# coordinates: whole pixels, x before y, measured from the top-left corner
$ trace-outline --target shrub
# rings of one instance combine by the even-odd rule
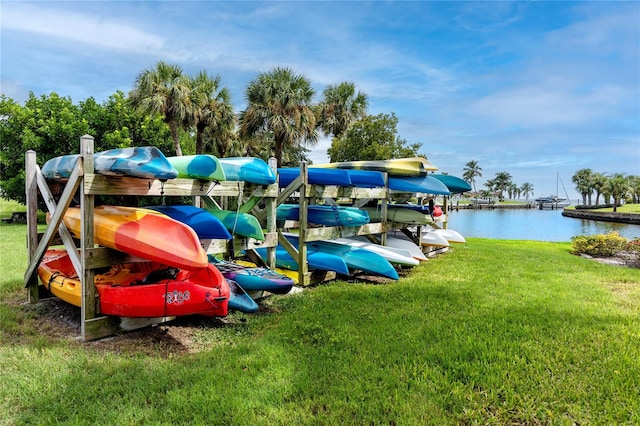
[[[594,256],[613,256],[619,252],[627,248],[628,244],[627,240],[616,232],[612,232],[608,234],[601,234],[590,236],[577,236],[572,238],[572,249],[574,254],[586,254]]]

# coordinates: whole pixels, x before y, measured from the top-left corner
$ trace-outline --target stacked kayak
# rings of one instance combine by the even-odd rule
[[[151,146],[137,147],[108,150],[94,154],[94,171],[99,174],[115,176],[125,176],[149,179],[157,179],[164,180],[176,178],[178,174],[177,170],[172,166],[164,155],[158,148]],[[41,172],[45,178],[58,180],[69,178],[80,155],[72,154],[49,159],[43,166]]]
[[[324,185],[347,186],[351,186],[352,184],[349,173],[345,170],[314,168],[310,167],[307,170],[308,184]],[[300,176],[300,168],[279,168],[278,171],[280,187],[287,187],[295,179]]]
[[[381,245],[370,242],[366,237],[360,236],[354,236],[356,237],[340,238],[331,240],[331,242],[345,245],[366,250],[378,254],[383,257],[392,264],[395,264],[403,266],[415,266],[419,264],[419,260],[415,259],[409,250],[388,246]]]
[[[242,288],[248,291],[269,291],[270,293],[281,294],[289,293],[295,282],[290,278],[264,267],[248,267],[232,262],[217,259],[210,255],[209,260],[222,274],[227,280],[233,280],[239,284]]]
[[[199,238],[192,228],[163,214],[153,210],[138,208],[115,206],[100,206],[94,208],[94,239],[97,244],[170,266],[182,269],[191,269],[206,268],[208,263],[206,254],[200,244]],[[80,208],[69,207],[63,216],[63,221],[74,237],[81,238],[81,215]]]
[[[384,172],[394,176],[419,176],[424,175],[428,172],[437,170],[437,167],[435,166],[425,158],[421,157],[416,157],[412,158],[407,158],[383,160],[369,160],[357,161],[337,162],[318,165],[313,167],[319,167],[345,169],[351,169],[368,170]]]
[[[207,209],[207,212],[215,217],[222,222],[222,223],[230,233],[244,237],[253,238],[260,241],[264,240],[264,234],[261,226],[258,220],[252,215],[248,213],[243,213],[234,211],[214,209]]]
[[[450,195],[451,193],[445,184],[430,175],[423,176],[414,176],[408,177],[390,176],[388,180],[388,186],[390,190],[413,193],[420,193],[440,195]]]
[[[350,275],[349,269],[345,260],[338,255],[319,251],[317,247],[308,247],[307,254],[307,262],[310,269],[325,271],[333,271],[342,275]],[[290,270],[297,271],[299,267],[297,261],[281,246],[276,246],[276,265],[281,268],[285,268]],[[265,261],[267,260],[267,248],[258,248],[254,251]]]
[[[207,210],[190,205],[175,205],[171,206],[153,206],[148,208],[168,216],[188,226],[194,230],[199,239],[223,239],[228,240],[233,238],[223,223],[214,215]]]
[[[212,155],[202,154],[197,155],[179,156],[168,157],[167,159],[172,166],[176,169],[180,178],[188,178],[209,181],[222,181],[226,180],[226,176],[218,158]]]
[[[328,226],[359,226],[364,225],[370,222],[370,218],[366,211],[351,207],[320,205],[309,205],[307,212],[307,219],[309,223]],[[288,220],[299,220],[299,206],[294,204],[282,204],[277,207],[277,220],[281,221]]]
[[[191,315],[220,316],[227,316],[230,293],[229,286],[218,270],[211,265],[193,271],[176,269],[156,262],[140,262],[112,266],[107,272],[95,274],[95,284],[99,297],[100,313],[107,315],[130,317],[158,317]],[[51,249],[46,252],[38,269],[39,278],[45,287],[54,295],[75,306],[81,306],[81,283],[73,267],[68,253],[64,250]]]
[[[449,190],[453,194],[458,194],[471,191],[472,189],[471,185],[467,182],[460,178],[453,176],[449,175],[435,174],[429,175],[437,179],[443,183]]]
[[[273,171],[264,160],[252,157],[231,157],[227,158],[218,158],[224,172],[227,181],[243,181],[263,185],[268,185],[276,182],[276,176]]]
[[[425,225],[433,222],[433,221],[429,214],[422,211],[404,207],[403,205],[397,205],[389,204],[387,207],[387,220],[391,222],[418,225]],[[377,222],[382,221],[382,211],[380,206],[372,206],[370,207],[363,207],[362,210],[366,211],[372,221]]]
[[[227,283],[230,289],[230,296],[228,306],[230,310],[235,310],[248,313],[252,313],[258,311],[259,307],[255,301],[238,283],[230,279],[226,279]]]

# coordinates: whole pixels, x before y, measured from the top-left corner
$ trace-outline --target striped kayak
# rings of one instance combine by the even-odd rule
[[[298,272],[287,269],[276,267],[273,271],[278,274],[288,278],[293,281],[294,285],[298,284]],[[249,268],[255,268],[259,266],[252,262],[246,260],[240,259],[234,259],[234,263]]]
[[[307,250],[337,256],[345,261],[350,270],[360,270],[371,274],[378,275],[397,280],[399,279],[398,273],[388,260],[376,253],[360,248],[353,247],[328,241],[313,241],[307,243]],[[294,234],[284,234],[287,238],[294,246],[298,246],[299,240],[298,236]]]
[[[317,168],[309,167],[307,170],[308,183],[318,185],[351,186],[352,184],[349,173],[344,170]],[[279,187],[287,187],[295,179],[300,176],[300,168],[278,168],[279,182]]]
[[[329,271],[334,271],[343,275],[350,275],[349,269],[345,261],[340,256],[319,251],[315,248],[309,247],[307,253],[307,262],[310,269]],[[297,260],[293,259],[285,249],[281,246],[276,246],[276,263],[279,267],[298,271],[298,266]],[[267,248],[258,248],[254,251],[266,262]]]
[[[217,157],[206,154],[200,154],[198,155],[178,156],[166,157],[170,164],[177,170],[179,178],[186,178],[210,181],[222,181],[226,180],[224,171]]]
[[[429,175],[441,181],[449,190],[453,194],[458,194],[471,191],[472,189],[471,185],[467,182],[460,178],[455,176],[438,174]]]
[[[229,310],[236,310],[242,312],[249,313],[253,313],[258,311],[259,307],[253,298],[235,281],[230,279],[226,279],[228,285],[230,289],[230,295],[228,305]]]
[[[225,278],[236,281],[242,288],[248,291],[269,291],[270,293],[281,294],[288,293],[294,285],[294,281],[290,278],[265,267],[247,267],[237,263],[217,259],[210,255],[209,260],[222,274]]]
[[[395,207],[392,204],[387,206],[387,221],[392,222],[419,225],[424,225],[432,223],[433,220],[430,215],[416,210],[402,207]],[[362,207],[362,210],[366,211],[373,222],[378,222],[382,221],[382,212],[380,206],[372,207]]]
[[[276,175],[266,162],[262,159],[251,157],[231,157],[227,158],[218,158],[224,172],[227,181],[243,181],[263,185],[268,185],[276,182]]]
[[[412,158],[406,158],[382,160],[370,160],[356,161],[338,162],[316,165],[313,167],[319,167],[345,169],[356,169],[377,171],[382,172],[386,172],[392,176],[419,176],[424,175],[428,172],[438,170],[436,166],[423,157],[414,157]]]
[[[261,226],[258,220],[252,215],[248,213],[242,213],[234,211],[214,209],[212,208],[205,210],[209,213],[222,222],[222,223],[231,234],[246,237],[253,238],[260,241],[264,240],[264,234]]]
[[[197,234],[188,226],[156,211],[147,209],[115,206],[99,206],[94,209],[94,240],[97,244],[170,266],[183,269],[206,268],[208,263],[206,254],[201,246]],[[75,238],[81,239],[81,215],[80,208],[70,206],[65,213],[63,219],[66,226]]]
[[[385,246],[373,243],[363,236],[355,236],[353,237],[334,239],[330,242],[347,245],[353,247],[367,250],[380,255],[390,262],[390,263],[405,266],[416,266],[419,264],[419,260],[415,259],[410,251],[389,246]]]
[[[315,224],[329,226],[359,226],[364,225],[370,222],[370,218],[366,211],[351,207],[320,205],[309,205],[307,211],[308,222]],[[279,221],[290,220],[299,220],[299,205],[293,204],[282,204],[277,207],[277,218]]]
[[[170,164],[165,156],[158,148],[151,146],[145,147],[134,147],[108,150],[94,154],[94,170],[97,174],[116,176],[125,176],[149,179],[155,179],[164,180],[176,178],[178,174],[177,170]],[[43,166],[41,171],[45,178],[58,180],[69,178],[80,155],[74,154],[51,158]]]
[[[451,193],[445,184],[430,175],[414,177],[397,177],[391,176],[388,180],[388,188],[391,190],[413,193],[421,193],[443,195],[450,195]]]
[[[227,316],[230,290],[225,278],[211,265],[194,271],[178,270],[156,262],[137,262],[129,264],[113,265],[108,272],[95,275],[94,283],[99,296],[100,314],[128,317],[152,317],[183,316],[196,314],[210,316]],[[44,286],[54,295],[75,306],[81,306],[81,282],[74,269],[68,254],[65,250],[51,249],[46,252],[38,269],[38,275]]]
[[[172,206],[152,206],[148,208],[161,213],[187,225],[195,231],[199,239],[223,239],[228,240],[233,237],[228,231],[224,224],[214,215],[204,209],[189,205],[174,205]]]
[[[408,239],[404,235],[400,236],[393,232],[387,234],[386,239],[386,246],[391,247],[402,249],[406,250],[410,252],[414,258],[420,261],[424,261],[428,260],[426,256],[419,246],[412,241]]]

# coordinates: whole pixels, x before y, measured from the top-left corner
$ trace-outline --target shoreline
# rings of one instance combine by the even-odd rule
[[[563,209],[562,214],[563,216],[572,218],[593,220],[629,224],[640,225],[640,214],[631,213],[609,212],[602,212],[568,209]]]

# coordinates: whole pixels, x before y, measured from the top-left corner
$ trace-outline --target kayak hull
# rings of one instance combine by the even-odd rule
[[[241,312],[250,313],[258,312],[259,306],[251,296],[249,296],[245,290],[236,282],[230,279],[227,279],[227,283],[230,289],[230,296],[228,306],[230,310],[236,310]]]
[[[425,158],[421,157],[415,157],[411,158],[407,158],[383,160],[370,160],[356,161],[338,162],[316,165],[313,167],[320,167],[344,169],[352,169],[367,170],[385,172],[392,176],[419,176],[424,175],[428,172],[437,170],[437,167],[435,166]]]
[[[330,226],[359,226],[364,225],[370,222],[370,218],[366,211],[350,207],[319,205],[309,205],[307,211],[307,219],[309,223]],[[299,206],[294,204],[282,204],[277,207],[277,219],[281,221],[288,220],[299,220]]]
[[[425,176],[411,177],[403,177],[393,176],[388,178],[388,186],[390,190],[412,193],[422,193],[440,195],[450,195],[451,193],[445,184],[430,175]]]
[[[233,237],[228,231],[224,224],[216,217],[206,210],[190,205],[176,205],[174,206],[153,206],[148,208],[163,214],[188,226],[194,230],[199,239],[223,239],[228,240]]]
[[[307,252],[307,261],[309,268],[318,270],[329,271],[333,271],[342,275],[349,275],[350,272],[346,262],[339,256],[318,251],[317,249],[309,248]],[[292,270],[297,271],[299,267],[297,261],[281,246],[276,246],[276,265],[280,267]],[[254,250],[265,262],[267,255],[267,248],[259,248]]]
[[[387,221],[396,223],[400,223],[418,225],[426,225],[433,222],[433,221],[429,214],[417,210],[400,207],[394,207],[394,205],[387,205]],[[380,206],[376,207],[364,207],[361,209],[367,212],[372,221],[377,222],[382,221],[382,212]]]
[[[308,184],[324,185],[345,186],[351,186],[352,184],[349,173],[345,170],[333,169],[315,168],[309,167],[307,170]],[[300,176],[300,168],[279,168],[278,171],[280,187],[286,187],[298,177]]]
[[[266,162],[262,159],[251,157],[231,157],[227,158],[218,158],[225,175],[227,181],[243,181],[263,185],[268,185],[276,182],[276,175]]]
[[[222,181],[226,180],[223,168],[216,156],[205,154],[197,154],[199,155],[177,156],[167,157],[168,162],[176,169],[180,178],[187,178],[211,181]]]
[[[222,274],[226,279],[235,281],[244,289],[248,291],[269,291],[270,293],[281,294],[288,293],[295,284],[291,278],[280,274],[268,268],[256,267],[246,267],[233,262],[219,260],[209,256],[210,261]]]
[[[252,214],[225,210],[207,209],[207,212],[214,216],[221,221],[224,226],[230,233],[244,237],[253,238],[260,241],[264,240],[264,233],[258,220]]]

